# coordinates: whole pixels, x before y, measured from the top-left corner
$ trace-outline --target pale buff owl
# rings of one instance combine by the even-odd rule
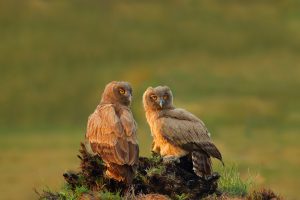
[[[114,81],[108,84],[107,84],[102,95],[101,101],[94,112],[89,116],[87,127],[86,138],[90,144],[93,152],[98,154],[103,160],[107,166],[106,175],[110,178],[130,184],[134,176],[136,166],[138,162],[139,150],[136,134],[137,126],[132,114],[130,107],[132,96],[132,89],[129,83],[125,82],[118,82]]]
[[[193,164],[193,171],[200,177],[207,177],[211,175],[212,171],[212,166],[210,157],[214,157],[222,161],[223,163],[221,154],[215,145],[212,143],[209,132],[202,121],[191,113],[183,109],[175,108],[173,104],[173,96],[169,87],[165,86],[159,86],[155,88],[149,87],[145,92],[143,96],[143,102],[147,120],[150,127],[153,138],[153,151],[160,154],[166,160],[175,160],[186,155],[191,156]]]

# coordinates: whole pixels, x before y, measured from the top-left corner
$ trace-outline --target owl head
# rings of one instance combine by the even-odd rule
[[[117,104],[116,103],[123,105],[128,106],[129,106],[131,102],[132,98],[132,89],[131,85],[127,82],[119,81],[121,82],[115,81],[109,82],[106,86],[102,95],[101,103]]]
[[[169,87],[167,86],[159,86],[154,88],[150,87],[148,87],[143,96],[143,102],[145,110],[151,109],[152,110],[160,110],[173,108],[173,96],[171,91]]]

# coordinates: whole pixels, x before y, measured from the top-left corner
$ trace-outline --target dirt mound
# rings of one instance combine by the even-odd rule
[[[70,171],[63,174],[69,188],[74,191],[78,188],[83,187],[89,189],[80,197],[102,199],[95,196],[102,191],[113,193],[118,193],[122,197],[129,199],[153,199],[153,195],[165,199],[171,198],[172,199],[198,199],[214,193],[218,195],[221,193],[216,190],[218,186],[217,182],[220,176],[215,172],[211,177],[205,179],[201,179],[192,171],[192,160],[188,157],[181,158],[179,163],[163,163],[162,158],[158,155],[153,154],[151,158],[140,157],[136,175],[131,186],[127,186],[123,183],[108,179],[104,174],[106,168],[103,162],[99,156],[89,154],[84,144],[81,144],[80,155],[77,156],[80,160],[80,171],[76,172]],[[40,197],[46,199],[59,199],[60,195],[59,193],[44,192]]]

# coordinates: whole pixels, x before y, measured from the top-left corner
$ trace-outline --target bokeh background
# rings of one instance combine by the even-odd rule
[[[223,153],[226,163],[236,163],[243,177],[247,177],[249,173],[255,176],[255,185],[271,188],[289,199],[297,199],[300,182],[300,134],[300,2],[296,0],[251,1],[221,0],[126,1],[76,0],[72,1],[50,0],[9,0],[0,2],[0,114],[0,170],[1,176],[0,187],[1,199],[33,199],[37,197],[34,193],[34,188],[41,189],[48,187],[55,190],[63,184],[62,174],[65,170],[78,168],[79,161],[76,157],[79,146],[84,137],[87,119],[98,103],[105,84],[113,80],[125,80],[131,82],[134,89],[134,99],[132,107],[139,128],[138,132],[142,156],[146,156],[150,154],[151,135],[144,116],[142,105],[142,93],[148,86],[167,85],[173,89],[176,106],[185,108],[199,116],[206,124],[212,134],[212,138]]]

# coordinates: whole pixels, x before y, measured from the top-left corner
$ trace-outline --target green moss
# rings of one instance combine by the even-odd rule
[[[176,200],[187,200],[189,197],[189,195],[184,193],[183,194],[177,195],[175,197]]]
[[[69,184],[65,184],[61,190],[61,191],[58,192],[58,199],[63,200],[73,200],[78,199],[84,194],[89,192],[89,189],[84,186],[79,186],[74,189],[73,190]],[[46,197],[45,199],[47,199]]]
[[[101,191],[99,194],[100,199],[103,200],[121,200],[122,198],[120,194],[120,192],[113,193],[111,192],[103,191],[105,192]]]
[[[162,166],[152,167],[146,170],[148,176],[159,175],[160,175],[164,173],[166,169],[165,166],[161,165]]]

